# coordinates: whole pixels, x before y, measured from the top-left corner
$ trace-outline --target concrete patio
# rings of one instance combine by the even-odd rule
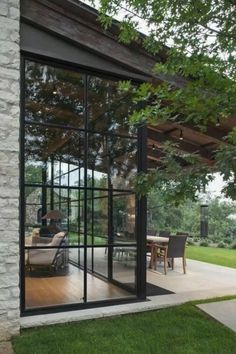
[[[193,300],[198,300],[224,296],[229,295],[236,295],[236,269],[229,268],[192,260],[187,260],[187,274],[183,275],[181,261],[176,260],[175,271],[169,270],[166,276],[163,273],[162,265],[159,266],[157,271],[151,270],[147,270],[147,282],[154,284],[174,292],[174,294],[148,297],[147,301],[132,303],[128,304],[73,311],[64,312],[52,314],[23,317],[21,319],[21,327],[24,328],[49,324],[60,323],[72,321],[78,321],[88,319],[105,317],[117,315],[145,311],[163,308],[165,307],[174,306]]]
[[[199,308],[215,319],[231,329],[235,332],[236,332],[236,299],[232,300],[224,301],[202,304],[198,305]]]
[[[236,269],[225,267],[203,262],[187,259],[187,274],[183,275],[182,265],[180,260],[176,259],[174,271],[168,269],[167,276],[163,275],[163,269],[162,265],[157,266],[157,271],[148,270],[147,275],[147,281],[174,292],[177,296],[180,294],[187,297],[191,300],[196,298],[198,299],[232,294],[236,294]]]

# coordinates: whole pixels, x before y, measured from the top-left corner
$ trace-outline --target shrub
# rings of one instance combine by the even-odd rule
[[[217,247],[220,248],[225,248],[226,246],[226,244],[222,241],[218,243]]]
[[[190,245],[194,245],[194,243],[193,239],[187,239],[187,244]]]
[[[230,243],[231,245],[232,241],[230,238],[227,238],[223,239],[223,241],[224,243],[229,245]]]
[[[231,245],[231,247],[232,249],[236,249],[236,241],[234,241]]]
[[[221,238],[216,236],[214,237],[212,237],[211,240],[213,243],[217,243],[221,241]]]
[[[208,247],[208,241],[201,241],[200,244],[200,246],[204,247]]]

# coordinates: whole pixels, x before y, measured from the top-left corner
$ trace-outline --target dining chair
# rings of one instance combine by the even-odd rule
[[[162,230],[159,232],[159,236],[162,237],[169,237],[171,233],[171,232],[166,230]]]
[[[169,241],[167,245],[162,245],[156,244],[156,249],[155,270],[156,268],[157,260],[163,260],[164,262],[164,269],[165,275],[167,274],[167,270],[168,260],[170,260],[170,262],[172,270],[174,270],[174,259],[177,258],[182,258],[183,271],[185,275],[186,273],[186,258],[185,251],[186,245],[187,235],[174,235],[176,236],[171,236],[169,237]]]
[[[147,231],[147,235],[154,236],[158,235],[157,234],[157,232],[153,229],[148,229]]]
[[[187,232],[176,232],[176,235],[182,235],[189,236],[189,233]]]

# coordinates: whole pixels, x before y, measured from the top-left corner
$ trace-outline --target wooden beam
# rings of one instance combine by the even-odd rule
[[[69,41],[72,41],[76,44],[85,47],[90,50],[108,58],[138,72],[147,74],[150,78],[152,75],[152,71],[156,61],[144,55],[125,46],[104,34],[99,32],[85,24],[80,20],[79,16],[75,19],[73,15],[64,10],[62,7],[56,6],[52,3],[46,1],[24,0],[22,6],[21,14],[22,18],[34,23],[39,26],[64,38]]]
[[[161,165],[163,165],[162,160],[165,156],[165,152],[160,149],[154,150],[153,149],[149,147],[147,151],[147,155],[148,159],[155,161],[160,162]],[[186,166],[191,165],[185,161],[181,156],[176,155],[174,158],[181,166]]]
[[[202,147],[198,145],[195,145],[189,142],[187,142],[183,140],[182,141],[176,138],[169,136],[168,136],[163,133],[162,133],[155,128],[152,127],[148,129],[148,139],[152,142],[162,145],[166,142],[168,141],[179,144],[177,149],[180,150],[191,153],[198,154],[207,160],[212,160],[213,158],[213,153]]]
[[[129,46],[119,43],[118,39],[104,31],[100,25],[99,29],[89,25],[91,19],[86,22],[85,16],[81,17],[78,3],[78,13],[75,15],[68,0],[63,0],[68,4],[67,9],[50,1],[44,0],[23,0],[21,6],[21,17],[24,22],[28,22],[41,28],[48,32],[53,33],[69,42],[73,42],[76,46],[81,46],[94,53],[96,53],[100,56],[131,70],[135,72],[146,76],[147,80],[156,78],[158,82],[166,81],[178,87],[184,87],[188,81],[183,78],[175,76],[161,74],[159,75],[154,74],[153,69],[158,59],[152,58],[148,53],[144,54],[142,46]]]
[[[185,128],[185,127],[191,130],[193,130],[197,132],[202,135],[207,136],[210,138],[213,138],[215,142],[216,141],[225,143],[227,142],[223,139],[228,135],[229,131],[223,128],[225,127],[221,126],[218,128],[211,125],[207,126],[207,127],[205,131],[203,131],[199,128],[187,123],[182,124],[184,125],[181,124],[180,129],[181,127]]]

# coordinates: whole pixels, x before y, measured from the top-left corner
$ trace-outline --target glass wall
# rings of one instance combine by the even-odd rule
[[[24,301],[26,310],[38,308],[133,297],[137,292],[137,270],[136,200],[133,188],[133,179],[137,171],[137,128],[129,126],[128,117],[134,107],[130,97],[120,91],[117,81],[68,70],[32,61],[26,59],[25,66],[24,115],[23,119],[24,151],[23,163],[24,167],[24,195],[22,203],[24,250]]]

